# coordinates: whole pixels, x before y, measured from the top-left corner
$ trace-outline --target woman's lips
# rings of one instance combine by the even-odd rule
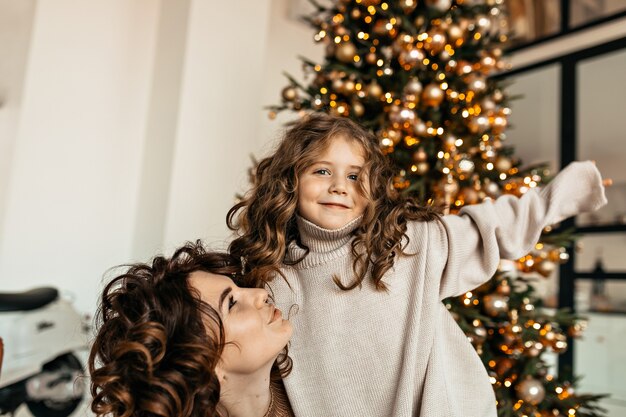
[[[276,308],[275,307],[272,313],[271,319],[269,323],[271,323],[279,319],[282,319],[282,313],[280,309]]]

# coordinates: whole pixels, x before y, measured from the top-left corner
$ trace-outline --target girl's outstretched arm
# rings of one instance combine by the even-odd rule
[[[475,288],[491,278],[496,271],[500,258],[515,259],[527,254],[537,242],[544,227],[583,212],[593,211],[606,204],[603,182],[599,171],[591,161],[571,163],[546,186],[542,190],[532,189],[520,198],[509,195],[503,196],[494,201],[489,201],[463,208],[458,215],[444,216],[439,223],[444,230],[448,257],[440,288],[440,299],[458,295]]]

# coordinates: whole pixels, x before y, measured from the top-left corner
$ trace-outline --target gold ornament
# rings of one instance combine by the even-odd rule
[[[504,132],[508,125],[508,122],[506,117],[500,116],[495,116],[491,122],[491,127],[492,133],[496,134],[500,134]]]
[[[500,282],[496,288],[496,292],[501,295],[506,296],[510,295],[511,291],[511,287],[509,284],[508,280],[505,279]]]
[[[564,334],[560,333],[556,333],[554,339],[552,343],[552,349],[554,352],[559,354],[564,352],[568,349],[567,336]]]
[[[426,163],[425,161],[423,162],[419,162],[415,165],[416,169],[416,171],[415,172],[420,175],[424,175],[429,172],[430,166],[427,161]]]
[[[403,66],[412,68],[416,66],[422,66],[425,56],[422,50],[412,46],[412,48],[404,50],[399,54],[398,59],[399,63]]]
[[[371,97],[378,99],[382,96],[383,92],[382,88],[376,81],[372,81],[372,83],[368,85],[367,90],[367,94]]]
[[[459,25],[455,24],[452,24],[447,27],[448,38],[451,43],[455,43],[458,40],[464,38],[464,32]]]
[[[488,117],[484,116],[477,116],[479,117],[474,117],[469,120],[468,127],[471,132],[475,134],[481,134],[487,131],[490,126]]]
[[[400,2],[400,6],[403,10],[405,14],[409,14],[416,8],[417,4],[417,0],[401,0]]]
[[[514,360],[508,357],[505,357],[497,359],[496,363],[495,368],[496,373],[500,376],[504,376],[513,368],[515,364]]]
[[[427,160],[427,154],[421,146],[417,151],[414,152],[412,156],[414,161],[417,162],[423,162]]]
[[[368,64],[373,65],[377,62],[377,58],[378,59],[375,53],[370,52],[370,53],[367,54],[365,59]]]
[[[432,29],[429,34],[429,36],[424,44],[424,48],[429,51],[431,55],[435,55],[441,52],[444,48],[447,42],[445,34],[442,30],[438,29]]]
[[[538,405],[545,397],[545,389],[541,381],[538,380],[531,377],[527,377],[516,385],[516,391],[517,397],[521,400],[529,403],[533,405]]]
[[[426,0],[425,2],[428,6],[433,8],[442,13],[445,12],[451,8],[452,2],[451,0]]]
[[[498,294],[488,294],[483,297],[483,307],[486,313],[492,317],[496,317],[509,311],[509,301],[508,297]]]
[[[550,260],[548,259],[543,259],[539,262],[535,264],[535,270],[544,277],[546,278],[550,276],[554,271],[556,268],[556,264]]]
[[[426,106],[434,107],[438,107],[442,102],[444,98],[445,94],[441,89],[438,84],[432,83],[426,86],[422,94],[422,100]]]
[[[510,159],[505,156],[500,155],[497,158],[494,165],[497,171],[500,172],[505,173],[509,171],[512,167],[512,163]]]
[[[353,101],[352,106],[352,110],[354,115],[358,117],[360,117],[364,114],[365,110],[364,106],[358,101]]]
[[[297,99],[298,95],[296,88],[292,86],[287,86],[282,90],[281,94],[284,100],[287,101],[293,101]]]
[[[423,86],[419,79],[415,77],[411,77],[407,83],[404,88],[404,93],[407,94],[415,95],[417,96],[422,93],[423,89]]]
[[[475,92],[481,92],[485,90],[487,86],[485,77],[476,73],[473,73],[466,77],[466,81],[469,89]]]
[[[414,123],[413,128],[413,130],[415,134],[419,137],[424,137],[427,133],[427,127],[425,123],[421,120],[419,119]]]
[[[356,47],[353,43],[349,42],[343,42],[336,47],[335,55],[338,60],[345,63],[349,63],[353,62],[354,56],[356,55],[357,51]]]

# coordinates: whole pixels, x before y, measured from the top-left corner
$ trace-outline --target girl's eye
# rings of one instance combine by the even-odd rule
[[[356,174],[350,174],[349,176],[348,174],[348,179],[352,180],[353,181],[357,181],[358,179],[358,175]]]
[[[228,310],[230,311],[232,308],[237,302],[232,295],[229,298]]]
[[[327,169],[322,168],[314,171],[315,174],[324,175],[330,175],[330,171]]]

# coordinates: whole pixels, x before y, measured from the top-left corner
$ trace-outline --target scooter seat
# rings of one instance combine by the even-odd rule
[[[18,311],[33,310],[45,306],[58,298],[58,291],[56,288],[48,287],[41,287],[26,291],[15,293],[0,293],[0,312]]]

